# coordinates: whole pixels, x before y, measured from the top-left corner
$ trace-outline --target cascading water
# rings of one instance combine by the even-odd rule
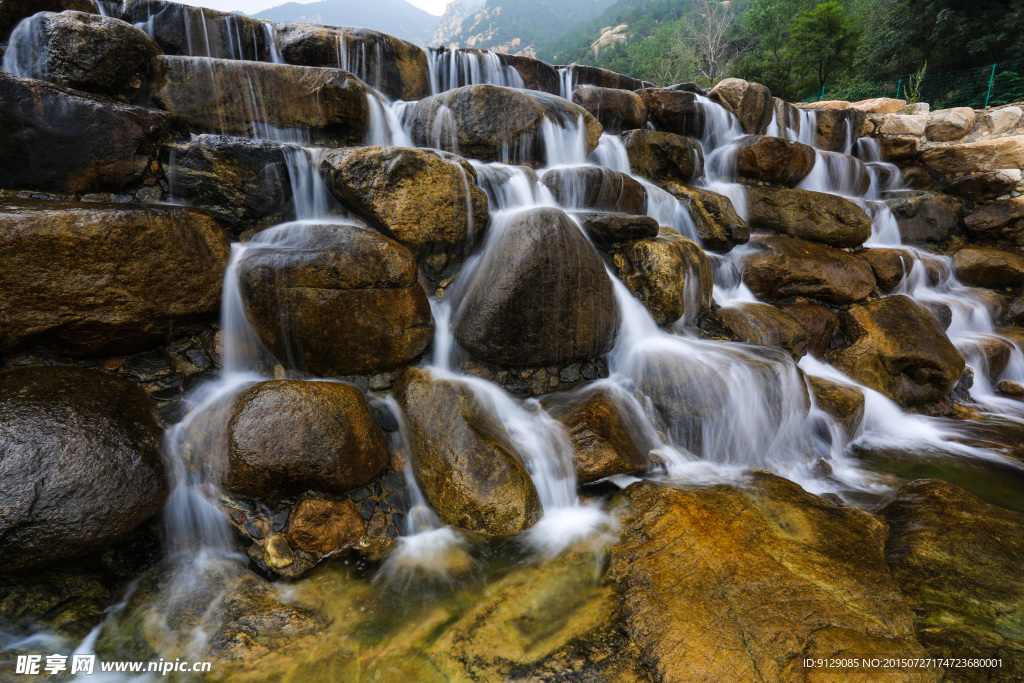
[[[503,63],[501,59],[496,53],[482,50],[432,48],[427,50],[428,69],[432,94],[437,94],[451,89],[468,85],[488,84],[507,87],[524,88],[524,81],[516,68]]]

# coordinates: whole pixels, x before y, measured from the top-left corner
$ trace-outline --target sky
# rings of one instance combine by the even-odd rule
[[[292,1],[307,4],[317,0],[179,0],[186,4],[224,11],[241,11],[251,15],[267,9]],[[411,4],[435,15],[441,15],[445,7],[450,0],[406,0]]]

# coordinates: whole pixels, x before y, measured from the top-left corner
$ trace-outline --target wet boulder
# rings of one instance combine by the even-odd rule
[[[815,140],[814,146],[819,149],[837,152],[844,152],[851,149],[861,130],[866,117],[864,112],[853,109],[845,109],[820,108],[814,110]],[[915,142],[920,142],[915,138]]]
[[[806,353],[808,342],[808,334],[804,326],[784,311],[768,304],[758,303],[740,303],[719,309],[718,314],[724,326],[730,330],[742,342],[766,346],[777,346],[783,348],[797,361]]]
[[[758,297],[774,300],[795,296],[803,296],[834,304],[852,303],[866,298],[875,288],[875,280],[870,264],[860,256],[825,246],[786,236],[755,235],[749,242],[752,252],[744,261],[743,280]]]
[[[601,247],[609,247],[613,245],[657,236],[660,230],[660,226],[656,220],[647,216],[602,212],[572,212],[572,216],[581,226],[595,244]]]
[[[102,549],[131,531],[162,507],[168,489],[161,452],[162,432],[153,415],[152,402],[140,389],[126,380],[98,371],[66,367],[49,367],[0,371],[0,495],[0,550],[4,555],[3,571],[29,569]]]
[[[963,207],[963,201],[958,198],[938,193],[914,192],[909,191],[898,193],[884,202],[891,209],[897,221],[902,239],[906,242],[940,242],[949,238],[958,228]]]
[[[496,535],[514,534],[529,528],[540,518],[540,502],[530,476],[503,425],[466,383],[434,377],[426,371],[411,367],[403,374],[393,392],[404,414],[411,443],[413,471],[425,497],[444,523],[477,532]]]
[[[1013,252],[977,247],[965,247],[954,253],[954,267],[956,275],[963,283],[974,286],[991,288],[1016,287],[1024,284],[1024,256]]]
[[[409,112],[409,123],[412,140],[418,146],[434,147],[458,153],[468,158],[489,161],[543,164],[551,157],[542,130],[546,121],[557,127],[583,126],[585,152],[589,154],[597,147],[602,129],[600,123],[583,107],[548,93],[489,85],[468,85],[420,100]]]
[[[235,397],[227,411],[223,436],[217,428],[209,435],[211,455],[215,458],[223,486],[238,495],[275,499],[300,494],[310,490],[335,494],[354,490],[372,482],[387,467],[388,455],[383,436],[363,395],[356,387],[338,382],[316,381],[272,380],[253,384]]]
[[[749,135],[737,140],[735,156],[738,175],[742,178],[761,181],[791,187],[795,187],[810,173],[816,162],[815,149],[802,143],[775,137]]]
[[[871,236],[872,223],[870,218],[861,207],[849,200],[835,195],[802,190],[769,187],[758,185],[746,185],[748,221],[752,227],[780,232],[798,238],[818,242],[835,247],[858,247]]]
[[[920,163],[940,175],[996,171],[1009,168],[1024,169],[1024,136],[1009,136],[1000,138],[983,140],[975,142],[954,145],[933,147],[920,153]]]
[[[649,118],[658,130],[699,138],[703,136],[705,128],[705,118],[704,105],[697,100],[698,96],[692,92],[659,88],[645,88],[636,92],[646,106]]]
[[[284,144],[268,141],[205,134],[191,137],[188,141],[164,145],[162,157],[164,174],[171,180],[170,194],[206,211],[235,235],[253,226],[281,223],[288,213],[292,192],[287,156],[290,152]]]
[[[635,93],[625,90],[592,86],[583,86],[572,93],[572,101],[590,112],[602,125],[605,133],[616,134],[628,130],[646,127],[648,116],[647,107],[643,99]]]
[[[830,308],[824,304],[809,302],[800,302],[787,304],[778,304],[778,308],[786,313],[800,323],[807,333],[807,352],[817,358],[823,357],[831,344],[834,334],[838,327],[838,315]]]
[[[1024,175],[1020,169],[1001,169],[999,170],[980,173],[950,180],[942,184],[943,192],[976,201],[990,200],[1012,192],[1024,179]]]
[[[21,75],[92,93],[114,96],[128,96],[142,85],[141,77],[148,68],[149,61],[160,52],[159,47],[144,31],[120,19],[72,11],[58,13],[40,12],[17,29],[33,39],[32,50],[25,50],[23,46],[12,52]]]
[[[555,67],[569,79],[574,88],[587,85],[600,87],[633,91],[647,87],[643,81],[603,68],[577,64],[573,64],[566,66],[559,66]]]
[[[0,350],[7,352],[34,343],[50,343],[73,355],[129,353],[198,331],[217,317],[229,247],[225,234],[213,220],[196,210],[171,207],[15,200],[0,204],[0,257],[5,265],[0,274]]]
[[[653,446],[638,410],[628,395],[609,388],[587,389],[575,395],[558,397],[545,406],[547,412],[561,422],[568,433],[575,457],[576,481],[578,485],[585,485],[613,475],[647,471],[652,466],[647,454]]]
[[[932,113],[929,119],[925,134],[930,141],[954,141],[963,138],[973,130],[976,120],[976,115],[973,109],[969,107],[957,107],[948,109],[939,110]]]
[[[985,205],[967,214],[962,221],[968,232],[973,238],[1019,246],[1024,246],[1024,198],[1016,198]]]
[[[143,23],[165,54],[237,60],[267,61],[270,55],[270,38],[267,24],[241,14],[225,12],[162,0],[128,0],[124,3],[123,12],[125,20],[137,25]]]
[[[486,194],[476,186],[476,169],[462,158],[446,152],[398,147],[360,147],[331,151],[324,157],[320,169],[332,194],[345,206],[418,254],[479,239],[486,228],[489,214]]]
[[[22,20],[41,12],[61,12],[69,10],[94,14],[100,14],[95,0],[0,0],[0,44],[6,45],[13,30]]]
[[[865,250],[859,253],[870,263],[878,285],[883,291],[890,292],[900,284],[913,265],[913,258],[908,251],[900,249],[873,248]]]
[[[764,135],[771,121],[774,107],[772,95],[769,89],[763,85],[736,78],[726,78],[715,85],[708,96],[737,117],[744,132],[753,135]]]
[[[919,137],[895,136],[893,137],[885,137],[880,140],[881,146],[882,158],[885,162],[896,163],[908,161],[913,159],[918,155],[921,146]]]
[[[625,526],[622,543],[613,549],[610,572],[622,592],[626,631],[636,640],[645,660],[661,681],[725,680],[799,680],[807,677],[806,658],[845,657],[854,652],[885,652],[898,657],[922,657],[925,650],[915,641],[913,615],[887,568],[884,557],[885,525],[858,507],[834,504],[804,491],[798,485],[767,472],[750,472],[741,485],[691,486],[679,489],[651,482],[634,483],[623,494],[634,510]],[[891,680],[932,680],[928,675],[905,675]]]
[[[701,188],[670,181],[659,183],[660,187],[670,193],[686,206],[694,223],[697,234],[704,248],[713,251],[726,252],[738,245],[744,244],[749,240],[750,230],[746,221],[740,217],[729,197]]]
[[[339,69],[310,67],[243,61],[172,56],[160,56],[155,59],[150,96],[160,107],[180,117],[202,132],[259,137],[266,128],[292,130],[309,137],[312,143],[328,146],[362,144],[370,125],[370,89],[350,73]]]
[[[105,191],[156,184],[159,174],[157,159],[160,140],[169,135],[174,127],[170,116],[160,112],[116,103],[39,81],[18,78],[0,71],[0,127],[5,133],[0,139],[0,188],[38,190],[66,193]]]
[[[433,324],[427,297],[417,281],[417,265],[411,253],[398,242],[367,229],[352,225],[316,225],[305,228],[303,246],[283,249],[270,244],[252,249],[239,263],[240,288],[246,314],[261,342],[288,367],[324,376],[376,373],[395,369],[420,357],[432,338]]]
[[[578,226],[561,210],[550,208],[527,209],[514,215],[496,244],[490,246],[466,287],[454,313],[454,334],[457,341],[476,358],[491,363],[531,367],[554,365],[599,357],[611,349],[619,320],[613,289],[600,256]]]
[[[288,23],[277,26],[275,39],[282,56],[287,63],[304,66],[342,68],[353,73],[367,84],[394,100],[416,101],[430,95],[430,80],[426,53],[417,45],[393,36],[367,28],[326,26],[308,23]]]
[[[685,182],[703,175],[704,161],[703,152],[700,143],[690,138],[672,133],[642,129],[628,131],[622,135],[622,140],[626,148],[632,172],[655,181],[676,181]]]
[[[863,421],[865,410],[865,397],[862,390],[849,384],[837,382],[814,376],[807,376],[807,382],[814,400],[815,406],[837,421],[848,437],[852,438],[856,436],[860,430]]]
[[[879,513],[889,526],[886,555],[893,577],[914,610],[917,637],[932,657],[999,658],[1002,666],[990,669],[985,677],[994,683],[1007,683],[1019,679],[1024,669],[1024,598],[1022,584],[1017,580],[1024,557],[1024,515],[985,503],[951,484],[934,480],[918,480],[905,485]],[[965,670],[946,669],[951,680],[971,680]]]
[[[686,315],[694,318],[711,309],[712,270],[707,256],[700,247],[674,230],[663,226],[659,235],[652,239],[645,239],[623,245],[614,255],[613,262],[618,275],[625,285],[645,306],[659,325],[670,325]]]
[[[896,295],[852,307],[840,315],[842,333],[851,341],[849,346],[833,351],[829,358],[831,363],[855,380],[888,396],[904,406],[918,405],[941,399],[951,390],[960,378],[965,366],[964,360],[949,340],[937,320],[928,311],[905,296]]]
[[[546,171],[541,178],[541,182],[545,185],[560,205],[572,209],[585,209],[643,215],[647,207],[647,192],[643,185],[629,175],[598,166],[581,166],[568,168],[557,168]]]

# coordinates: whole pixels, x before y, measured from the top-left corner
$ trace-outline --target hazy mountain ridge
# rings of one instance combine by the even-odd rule
[[[280,22],[307,22],[343,26],[356,26],[374,29],[421,44],[428,44],[440,18],[424,11],[403,0],[375,0],[371,3],[348,0],[324,0],[308,4],[290,2],[254,14],[254,18]]]

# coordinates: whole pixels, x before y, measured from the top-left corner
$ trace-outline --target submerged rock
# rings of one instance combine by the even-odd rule
[[[568,216],[557,208],[526,209],[512,217],[497,242],[488,249],[457,304],[453,320],[455,337],[464,348],[477,358],[486,362],[524,367],[558,365],[599,357],[611,349],[619,319],[612,286],[602,261],[592,244]]]
[[[168,489],[161,452],[162,433],[154,418],[151,400],[131,382],[102,372],[68,367],[48,367],[0,371],[0,513],[0,550],[5,558],[0,571],[11,571],[44,566],[68,558],[100,550],[131,531],[162,507]]]
[[[214,221],[196,210],[175,207],[15,200],[0,204],[0,296],[0,350],[9,351],[37,342],[50,343],[73,355],[129,353],[194,332],[216,318],[219,308],[223,276],[229,253],[228,239]]]
[[[624,494],[635,510],[625,529],[624,542],[613,550],[610,572],[623,594],[626,626],[658,680],[691,681],[803,680],[814,673],[804,667],[805,658],[847,657],[860,652],[884,652],[897,657],[923,657],[924,649],[914,640],[913,615],[888,571],[883,554],[885,528],[876,518],[858,508],[836,505],[803,491],[798,485],[767,473],[751,472],[742,485],[696,486],[678,489],[648,482],[631,485]],[[885,680],[914,681],[935,680],[930,671],[897,671]]]
[[[834,247],[858,247],[871,236],[872,226],[871,220],[864,210],[850,200],[834,195],[804,190],[777,188],[755,185],[746,185],[748,220],[752,227],[781,232],[793,237],[822,243]]]
[[[366,83],[392,99],[414,101],[430,96],[430,83],[426,53],[418,46],[405,40],[369,28],[323,26],[318,24],[297,22],[277,25],[275,40],[286,63],[305,66],[342,68],[353,73]]]
[[[567,208],[634,214],[644,214],[647,206],[647,193],[643,185],[627,174],[618,172],[602,167],[582,166],[584,167],[557,168],[546,171],[540,180],[548,189],[559,204]]]
[[[650,119],[658,130],[699,138],[703,136],[705,128],[705,115],[703,105],[698,102],[696,93],[691,92],[658,88],[645,88],[636,92],[644,103]],[[641,125],[633,128],[645,127]]]
[[[684,185],[676,182],[661,182],[660,186],[678,199],[687,207],[702,245],[707,250],[726,252],[737,246],[749,242],[750,230],[746,221],[740,217],[729,197],[702,188]]]
[[[143,24],[165,53],[173,55],[196,56],[236,60],[267,61],[270,54],[270,39],[264,23],[241,14],[225,12],[162,0],[126,0],[123,9],[125,20],[135,24]]]
[[[715,85],[708,96],[737,117],[744,132],[748,134],[764,135],[771,121],[774,108],[773,100],[770,90],[761,84],[749,82],[736,78],[726,78]]]
[[[738,173],[740,177],[782,185],[788,187],[795,187],[810,173],[816,162],[816,156],[814,148],[799,142],[770,136],[749,135],[737,140],[736,161]]]
[[[670,228],[662,227],[659,236],[626,244],[614,255],[614,264],[619,276],[627,287],[645,306],[659,325],[670,325],[686,315],[695,317],[710,309],[713,283],[711,266],[707,256],[698,245]]]
[[[632,172],[655,181],[676,181],[685,182],[703,175],[704,161],[703,152],[700,143],[690,138],[672,133],[642,129],[628,131],[622,135],[623,144],[626,148]]]
[[[411,440],[413,472],[425,496],[444,523],[480,533],[503,535],[517,533],[533,525],[539,518],[541,511],[539,499],[531,479],[503,425],[466,384],[455,380],[440,379],[423,370],[411,368],[403,374],[393,392],[402,408]]]
[[[605,133],[616,134],[628,130],[646,127],[648,115],[647,107],[643,99],[635,93],[625,90],[592,86],[583,86],[572,93],[572,101],[590,112],[602,126]]]
[[[240,287],[248,318],[266,347],[291,368],[326,376],[366,374],[396,369],[420,356],[432,338],[433,324],[427,297],[417,281],[417,264],[410,252],[396,241],[355,225],[318,225],[307,227],[309,239],[302,248],[279,249],[271,245],[254,249],[239,263]]]
[[[554,126],[578,125],[583,128],[584,150],[588,155],[597,147],[602,127],[586,109],[559,97],[542,92],[489,85],[468,85],[420,100],[409,113],[410,136],[417,146],[435,147],[481,161],[504,161],[512,163],[544,164],[551,154],[543,133],[545,121]]]
[[[342,146],[346,144],[362,144],[369,128],[371,90],[353,75],[340,69],[309,67],[234,60],[168,56],[155,58],[150,96],[160,107],[182,118],[203,132],[269,138],[275,129],[291,130],[296,138],[325,146]]]
[[[894,578],[914,610],[917,637],[933,658],[1001,658],[1001,666],[985,670],[985,679],[997,683],[1019,680],[1024,670],[1024,589],[1017,579],[1024,556],[1024,515],[990,505],[951,484],[933,480],[920,480],[909,483],[879,512],[890,527],[885,554]],[[945,680],[958,681],[977,680],[975,670],[951,667],[946,669]]]
[[[754,251],[744,262],[743,280],[757,296],[769,299],[780,299],[792,296],[804,296],[835,304],[852,303],[866,298],[875,288],[875,279],[870,264],[860,256],[814,243],[785,236],[756,235],[749,242]]]
[[[329,152],[319,167],[332,194],[343,204],[412,250],[419,253],[458,245],[478,239],[486,229],[489,214],[486,194],[476,184],[476,172],[473,166],[460,157],[445,152],[397,147],[360,147]]]
[[[852,307],[840,315],[842,332],[851,342],[850,346],[832,352],[829,359],[834,365],[855,380],[886,395],[905,406],[918,405],[942,399],[954,387],[964,370],[965,362],[945,334],[934,316],[906,296],[896,295]]]

